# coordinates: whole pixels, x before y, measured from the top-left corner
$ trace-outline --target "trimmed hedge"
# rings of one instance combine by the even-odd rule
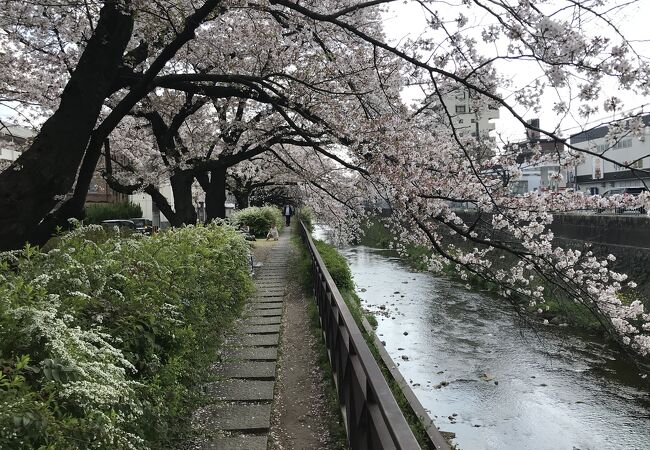
[[[336,247],[324,241],[315,239],[314,243],[336,285],[341,292],[348,290],[353,291],[354,289],[354,284],[351,271],[345,257],[339,253]]]
[[[225,330],[240,311],[244,301],[252,291],[247,259],[248,245],[232,227],[210,225],[176,229],[150,237],[136,235],[126,239],[113,238],[98,226],[80,228],[62,236],[56,248],[47,253],[28,247],[22,251],[2,254],[0,260],[0,448],[113,449],[169,447],[183,431],[195,398],[190,394],[213,358]]]
[[[280,211],[278,208],[271,206],[266,206],[262,207],[250,207],[236,212],[232,218],[233,222],[236,226],[245,225],[250,228],[250,233],[258,237],[266,236],[269,230],[272,226],[276,226],[279,231],[283,228],[284,220]]]
[[[303,222],[309,231],[313,233],[314,223],[314,213],[311,208],[307,206],[303,206],[298,212],[298,220]]]
[[[129,219],[142,217],[143,213],[140,205],[129,202],[124,202],[120,203],[109,203],[105,204],[101,203],[95,204],[87,204],[84,210],[84,223],[88,225],[91,224],[100,224],[103,220],[120,219]]]

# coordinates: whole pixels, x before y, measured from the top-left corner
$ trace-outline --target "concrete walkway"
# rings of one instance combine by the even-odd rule
[[[195,417],[195,425],[213,437],[198,447],[207,450],[266,450],[270,423],[276,376],[280,330],[284,306],[290,231],[286,228],[270,251],[263,266],[257,269],[254,279],[257,290],[235,332],[228,338],[223,347],[229,350],[222,355],[222,362],[215,367],[215,373],[221,380],[207,384],[206,392],[214,402],[198,411]]]

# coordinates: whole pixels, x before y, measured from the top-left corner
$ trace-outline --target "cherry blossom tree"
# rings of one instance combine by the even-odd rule
[[[391,43],[382,32],[381,13],[390,0],[267,1],[143,2],[124,0],[97,2],[0,3],[3,73],[0,95],[29,115],[35,111],[47,119],[27,152],[0,176],[0,248],[16,248],[28,240],[43,242],[56,224],[80,211],[89,181],[102,150],[127,149],[134,156],[119,170],[139,172],[138,185],[154,185],[135,166],[154,164],[170,178],[190,168],[198,173],[210,205],[220,205],[229,161],[241,162],[267,152],[309,181],[298,185],[319,209],[350,231],[358,222],[365,197],[381,197],[393,207],[393,226],[402,242],[412,242],[430,248],[429,265],[433,270],[451,262],[464,277],[473,274],[499,284],[505,296],[519,295],[541,304],[545,294],[538,280],[547,281],[590,309],[621,342],[643,355],[650,352],[650,318],[638,301],[628,305],[620,301],[621,292],[631,287],[625,276],[609,269],[610,259],[557,246],[549,229],[553,214],[620,203],[621,199],[603,200],[568,191],[560,195],[512,196],[508,185],[522,176],[517,151],[501,151],[493,142],[461,132],[444,98],[458,86],[471,95],[472,109],[499,108],[523,126],[561,145],[557,165],[568,166],[591,154],[639,174],[642,169],[617,162],[593,149],[577,149],[553,125],[548,130],[526,123],[525,110],[540,108],[548,96],[556,98],[553,108],[559,117],[592,117],[598,109],[620,110],[620,100],[609,93],[613,88],[648,95],[650,69],[641,49],[616,26],[615,15],[635,2],[590,0],[457,0],[415,0],[428,27],[421,37]],[[264,126],[247,128],[230,144],[229,124],[252,123],[249,115],[233,121],[242,99],[254,112],[265,111]],[[624,133],[643,134],[641,121],[631,116],[610,127],[612,143]],[[174,118],[183,113],[187,99],[204,104],[174,129]],[[508,93],[514,82],[503,73],[504,63],[528,78]],[[400,96],[405,86],[417,87],[422,96],[406,105]],[[477,214],[465,217],[453,209],[454,202],[473,203]],[[200,139],[190,145],[189,121],[196,116]],[[532,146],[532,162],[555,157]],[[223,158],[210,155],[210,139],[219,144]],[[648,208],[648,196],[623,201]],[[166,142],[156,134],[157,114],[161,118]],[[480,14],[485,21],[469,21]]]

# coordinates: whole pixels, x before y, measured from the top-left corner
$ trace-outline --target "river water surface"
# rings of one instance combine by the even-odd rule
[[[426,273],[413,272],[389,251],[358,247],[341,250],[350,265],[363,306],[375,314],[379,323],[376,331],[423,405],[441,430],[456,433],[454,441],[462,450],[499,449],[581,450],[620,449],[650,450],[650,387],[638,370],[620,360],[617,353],[597,336],[583,335],[553,326],[543,326],[535,330],[521,321],[502,301],[486,293],[468,291],[462,284]]]

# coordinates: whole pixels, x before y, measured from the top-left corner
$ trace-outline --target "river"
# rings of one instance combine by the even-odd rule
[[[619,359],[617,352],[598,337],[552,326],[541,326],[534,329],[525,323],[501,300],[486,293],[469,291],[461,284],[432,274],[414,272],[389,251],[358,246],[341,250],[349,262],[363,307],[376,315],[378,322],[377,333],[423,405],[441,430],[456,433],[454,441],[462,450],[503,449],[561,450],[650,449],[650,377],[644,378],[634,367]]]

